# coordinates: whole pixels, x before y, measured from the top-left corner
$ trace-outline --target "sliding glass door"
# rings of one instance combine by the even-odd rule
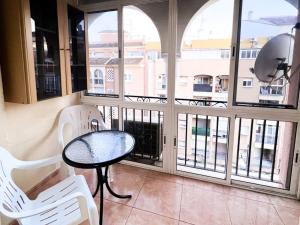
[[[255,62],[261,50],[269,40],[278,35],[285,33],[295,36],[295,46],[300,44],[298,36],[294,28],[298,14],[298,5],[293,1],[275,0],[211,0],[203,2],[196,0],[172,0],[140,1],[124,1],[120,6],[113,3],[99,3],[90,8],[86,5],[89,48],[89,64],[88,91],[82,99],[86,103],[97,105],[110,129],[122,129],[135,136],[136,146],[126,163],[175,174],[227,184],[241,185],[289,194],[296,194],[298,181],[298,154],[300,143],[300,133],[297,127],[300,121],[299,98],[299,76],[292,76],[289,81],[283,77],[268,84],[259,81],[253,73]],[[290,63],[291,68],[290,75],[299,73],[299,49],[291,45],[291,53],[294,57]],[[274,11],[267,10],[270,5],[275,6]]]

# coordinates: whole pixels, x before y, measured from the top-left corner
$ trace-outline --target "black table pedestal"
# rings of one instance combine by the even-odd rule
[[[100,206],[99,225],[102,225],[103,219],[103,205],[104,195],[103,184],[105,184],[107,189],[111,195],[112,195],[117,198],[130,198],[133,196],[129,195],[121,195],[117,194],[113,191],[109,185],[108,178],[108,170],[109,166],[106,166],[105,169],[105,174],[103,175],[101,167],[96,169],[97,171],[97,186],[96,190],[93,195],[93,197],[95,197],[100,189]]]

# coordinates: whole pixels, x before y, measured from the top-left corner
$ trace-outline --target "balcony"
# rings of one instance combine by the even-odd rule
[[[196,92],[212,92],[212,86],[209,84],[193,84],[193,91]]]
[[[260,95],[267,96],[269,95],[274,96],[282,96],[283,94],[283,87],[281,86],[270,86],[264,87],[266,86],[261,86],[260,89]]]

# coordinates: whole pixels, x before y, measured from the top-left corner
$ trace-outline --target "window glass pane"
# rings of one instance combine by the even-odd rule
[[[160,97],[167,98],[167,51],[166,42],[163,42],[167,36],[168,26],[168,1],[164,1],[162,2],[150,3],[141,5],[127,6],[123,8],[123,22],[124,28],[123,32],[124,40],[124,74],[131,74],[130,82],[125,82],[124,85],[125,99],[131,101],[137,101],[141,99],[137,96],[154,97],[156,98],[145,98],[149,102],[160,102]],[[127,76],[124,81],[128,80]]]
[[[89,60],[90,76],[88,87],[88,92],[94,94],[108,94],[119,95],[119,65],[120,61],[119,58],[118,36],[118,14],[116,10],[113,11],[109,11],[93,13],[88,14],[88,28],[89,50]]]
[[[295,135],[297,124],[290,122],[258,119],[238,118],[237,117],[235,127],[235,137],[232,167],[233,179],[258,184],[263,184],[269,186],[285,189],[288,189],[290,184],[291,174],[290,168],[293,160]]]
[[[30,0],[31,23],[32,29],[33,50],[35,71],[36,84],[37,94],[37,99],[42,100],[59,96],[61,96],[61,82],[60,59],[59,50],[58,29],[57,10],[57,6],[56,1],[45,0],[47,1]]]
[[[196,2],[191,0],[178,0],[178,36],[176,78],[176,88],[175,95],[177,104],[192,104],[196,102],[198,105],[223,107],[227,105],[229,76],[230,56],[233,15],[233,0],[227,0],[209,1],[205,4],[201,1]],[[224,101],[226,104],[215,104],[216,101]]]
[[[237,105],[241,104],[251,106],[267,106],[295,108],[297,106],[299,86],[299,76],[293,76],[291,84],[287,83],[286,79],[272,82],[271,84],[260,82],[252,71],[260,51],[269,40],[280,34],[286,33],[290,33],[297,20],[298,11],[297,6],[285,0],[267,0],[263,1],[257,0],[243,0],[240,37],[240,59],[238,62],[238,70],[236,76],[237,75],[235,100]],[[244,82],[245,78],[251,78],[253,81],[251,88],[244,88],[249,86],[245,86]],[[292,67],[292,72],[297,65],[292,65],[292,62],[288,62]],[[291,46],[291,55],[293,52],[293,46]],[[272,10],[269,9],[272,5]]]
[[[70,53],[71,65],[72,87],[72,92],[76,92],[88,89],[87,88],[87,84],[86,63],[86,50],[85,35],[85,31],[84,12],[77,9],[69,5],[68,6],[68,19],[69,39]]]

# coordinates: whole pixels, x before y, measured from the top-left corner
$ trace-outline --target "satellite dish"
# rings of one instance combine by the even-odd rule
[[[287,72],[288,73],[291,67],[293,53],[293,49],[295,40],[294,41],[294,36],[290,34],[285,33],[274,37],[266,43],[260,51],[255,62],[254,68],[252,68],[249,70],[255,74],[259,81],[269,83],[282,77],[288,78]]]

